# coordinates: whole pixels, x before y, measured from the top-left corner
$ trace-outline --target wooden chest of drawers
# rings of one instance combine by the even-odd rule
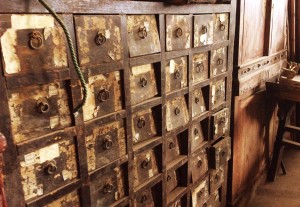
[[[80,103],[83,93],[74,68],[66,39],[62,28],[48,12],[36,1],[13,0],[8,2],[0,1],[0,35],[1,59],[0,92],[2,96],[0,103],[0,130],[7,138],[8,147],[4,155],[4,187],[8,206],[100,207],[113,206],[147,206],[155,207],[170,206],[174,207],[203,206],[226,206],[227,162],[230,156],[222,159],[220,140],[229,135],[229,120],[231,90],[234,28],[235,24],[235,0],[228,4],[195,4],[175,7],[159,2],[119,1],[114,0],[108,3],[99,0],[93,1],[67,1],[63,3],[57,0],[48,2],[59,14],[69,30],[77,52],[78,60],[88,91],[87,102],[78,113],[73,113],[74,108]],[[184,2],[213,3],[217,1],[194,1]],[[226,138],[227,142],[225,148],[230,146],[230,138]]]

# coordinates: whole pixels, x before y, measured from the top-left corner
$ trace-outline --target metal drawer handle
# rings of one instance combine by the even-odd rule
[[[110,135],[106,135],[103,143],[103,149],[107,150],[111,148],[113,144],[113,142]]]
[[[224,31],[226,27],[225,24],[221,23],[220,26],[220,30],[223,31]]]
[[[221,151],[221,153],[220,153],[222,157],[225,157],[226,156],[226,152],[225,151]]]
[[[195,97],[195,102],[197,105],[200,101],[201,100],[197,97]]]
[[[180,74],[179,70],[175,70],[174,75],[174,79],[176,79],[180,78]]]
[[[171,181],[172,178],[169,174],[167,177],[167,182]]]
[[[200,132],[199,131],[196,127],[194,130],[194,135],[196,135]]]
[[[141,87],[146,87],[148,82],[147,83],[147,79],[143,77],[140,79],[140,83]]]
[[[219,175],[215,175],[214,179],[215,183],[215,184],[219,182],[220,178]]]
[[[177,106],[174,111],[175,115],[179,115],[181,111],[180,110]]]
[[[44,38],[42,34],[38,31],[33,31],[33,32],[29,34],[30,40],[29,39],[29,44],[32,49],[39,49],[43,47],[44,43]]]
[[[220,120],[220,124],[225,124],[226,122],[226,118],[225,117],[221,117]]]
[[[57,166],[55,161],[51,161],[53,162],[48,163],[44,170],[47,175],[53,175],[57,170]]]
[[[222,65],[223,63],[223,59],[222,58],[218,58],[217,63],[218,65]]]
[[[204,71],[204,65],[201,61],[201,63],[198,63],[196,66],[196,72],[199,73]]]
[[[106,89],[101,89],[99,92],[98,96],[98,100],[101,102],[104,102],[109,100],[110,96],[110,92]]]
[[[183,31],[180,27],[178,28],[177,28],[175,33],[177,38],[181,37],[183,35]]]
[[[202,166],[203,162],[202,160],[198,160],[197,165],[198,169],[199,168]]]
[[[100,32],[98,32],[95,38],[95,41],[96,45],[100,46],[100,45],[104,44],[107,40],[105,36]]]
[[[111,193],[112,192],[114,187],[113,184],[106,182],[103,188],[103,193],[106,194]]]
[[[139,116],[139,119],[137,123],[138,128],[140,128],[140,129],[144,127],[145,127],[146,124],[145,119],[142,115],[140,118]]]
[[[145,193],[144,195],[142,195],[141,199],[141,203],[146,203],[147,199],[148,201],[148,197]]]
[[[202,34],[206,34],[208,31],[207,26],[206,25],[202,25],[201,32]]]
[[[50,110],[50,106],[48,100],[45,98],[39,98],[37,101],[36,105],[37,109],[38,112],[41,113],[46,113]]]
[[[147,169],[149,166],[149,162],[151,161],[146,159],[144,160],[143,161],[141,165],[142,165],[142,169]]]
[[[169,149],[174,149],[175,147],[175,143],[174,142],[170,142],[169,147]]]
[[[145,26],[141,26],[138,31],[138,35],[141,39],[145,39],[146,38],[148,34],[147,35],[147,30]]]

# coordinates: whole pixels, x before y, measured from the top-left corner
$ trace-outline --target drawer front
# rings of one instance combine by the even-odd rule
[[[147,54],[156,53],[161,51],[157,25],[155,15],[128,15],[127,18],[127,38],[130,57],[133,57]]]
[[[166,66],[166,92],[169,92],[181,89],[182,88],[187,87],[187,56],[173,59],[169,60]]]
[[[194,182],[198,181],[208,170],[208,165],[207,150],[208,149],[204,148],[203,149],[193,155],[191,160],[191,164],[192,180]]]
[[[156,135],[157,133],[154,119],[151,108],[146,110],[137,112],[132,116],[132,128],[133,140],[133,144],[135,144],[141,142],[150,138]]]
[[[194,90],[192,94],[192,117],[194,117],[201,114],[206,111],[206,107],[205,102],[203,96],[202,89],[200,88],[198,88]]]
[[[213,145],[210,149],[211,161],[211,167],[215,169],[216,169],[225,164],[230,160],[231,156],[231,139],[230,137],[226,137],[220,141],[217,144]]]
[[[136,187],[159,173],[158,168],[158,164],[157,159],[155,155],[154,150],[151,150],[144,152],[134,157],[133,164],[133,186]]]
[[[116,61],[123,59],[123,53],[121,36],[120,21],[120,15],[81,15],[74,17],[75,21],[78,48],[79,60],[80,66],[89,66]]]
[[[228,33],[229,29],[228,18],[229,18],[228,14],[224,13],[225,14],[215,14],[213,15],[214,23],[214,43],[226,40],[228,40]]]
[[[219,188],[221,187],[223,182],[224,182],[224,169],[225,168],[221,167],[216,170],[211,171],[210,180],[210,192],[214,192]]]
[[[148,188],[142,191],[143,192],[138,192],[135,197],[134,204],[133,206],[136,207],[155,207],[155,203],[154,202],[151,188]]]
[[[51,15],[14,15],[0,15],[0,19],[7,19],[7,23],[8,27],[2,25],[3,27],[0,26],[1,42],[1,48],[3,57],[4,75],[19,74],[35,74],[42,73],[45,71],[62,69],[68,67],[65,38],[64,37],[64,33],[62,29]]]
[[[204,133],[203,135],[202,127],[200,122],[199,122],[192,124],[191,139],[191,151],[193,151],[197,149],[201,146],[201,142],[202,144],[205,140]]]
[[[221,104],[225,102],[226,92],[226,82],[224,78],[223,80],[219,80],[215,82],[212,83],[211,94],[212,92],[211,100],[212,98],[212,107],[213,109],[220,105]]]
[[[71,126],[71,121],[68,96],[66,84],[62,83],[52,83],[54,84],[32,86],[30,87],[25,87],[21,89],[11,90],[8,91],[9,107],[13,137],[16,144],[51,132],[62,128]]]
[[[123,121],[118,121],[103,125],[93,128],[92,132],[86,136],[85,144],[87,149],[88,171],[92,171],[101,167],[125,155],[126,155],[126,148],[125,129]]]
[[[204,203],[208,203],[209,197],[210,199],[209,190],[209,180],[208,178],[204,180],[199,184],[199,185],[192,190],[192,207],[202,207]]]
[[[77,170],[76,155],[74,140],[71,138],[67,140],[63,140],[49,146],[38,149],[40,150],[33,151],[24,155],[20,155],[18,158],[20,163],[20,173],[22,181],[21,180],[24,193],[25,200],[27,200],[41,196],[50,192],[64,185],[77,178],[78,172]],[[54,139],[60,139],[58,137]]]
[[[208,62],[208,52],[204,52],[206,53],[195,54],[193,57],[192,72],[192,83],[195,83],[208,79],[208,73],[209,69]]]
[[[167,143],[166,154],[166,162],[168,162],[176,158],[180,155],[179,145],[178,140],[176,136],[175,136],[171,138],[167,138],[167,142],[165,143]]]
[[[214,29],[213,16],[210,14],[206,14],[208,15],[198,15],[194,16],[194,47],[198,47],[211,44],[213,43],[213,27]]]
[[[80,207],[80,200],[79,195],[77,191],[74,191],[48,204],[43,206],[44,207],[68,207],[66,206],[75,207]]]
[[[105,206],[109,206],[116,202],[122,198],[125,197],[126,193],[127,183],[126,184],[127,171],[124,166],[120,166],[115,168],[109,172],[104,174],[105,173],[100,173],[92,179],[91,180],[90,184],[91,204],[92,207]]]
[[[166,185],[166,193],[169,193],[176,188],[179,184],[177,177],[176,172],[175,170],[170,170],[167,172]]]
[[[131,104],[135,105],[136,104],[140,103],[149,99],[157,95],[158,93],[155,75],[154,66],[153,64],[149,64],[145,65],[138,66],[131,68],[130,82],[131,98]]]
[[[166,113],[166,122],[167,130],[170,131],[179,127],[187,124],[189,120],[189,118],[186,101],[185,102],[185,97],[177,97],[168,101],[167,100]]]
[[[110,73],[102,74],[91,76],[88,79],[88,94],[87,101],[83,108],[84,120],[86,121],[117,111],[122,110],[122,97],[121,80],[121,76],[120,71]]]
[[[223,47],[225,48],[220,48],[212,51],[211,60],[211,77],[217,76],[218,75],[227,71],[227,47]]]
[[[212,115],[213,121],[213,128],[212,126],[213,132],[213,139],[217,139],[221,137],[229,134],[229,126],[230,116],[230,112],[228,108],[226,108]]]
[[[187,49],[191,47],[191,33],[192,17],[188,15],[166,15],[166,50],[169,51],[176,50]]]

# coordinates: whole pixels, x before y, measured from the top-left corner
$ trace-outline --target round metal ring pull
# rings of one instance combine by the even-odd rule
[[[180,114],[180,110],[177,106],[174,111],[175,115],[179,115]]]
[[[143,77],[140,79],[140,83],[141,87],[146,87],[148,83],[147,79]]]
[[[203,72],[204,70],[204,65],[202,62],[200,64],[199,62],[196,66],[196,72],[199,73]]]
[[[169,147],[169,149],[174,149],[175,147],[175,143],[174,142],[170,142]]]
[[[183,31],[180,27],[176,29],[175,33],[177,38],[181,37],[183,35]]]
[[[146,202],[148,199],[147,195],[145,194],[143,195],[142,195],[141,199],[141,203],[146,203]]]
[[[98,96],[98,100],[101,102],[104,102],[109,100],[110,96],[110,92],[106,89],[101,89],[99,92]]]
[[[107,182],[104,186],[103,189],[103,193],[106,194],[111,193],[112,192],[114,188],[113,184]]]
[[[200,101],[201,100],[197,97],[195,97],[195,102],[197,105]]]
[[[141,162],[142,169],[146,169],[150,166],[149,165],[150,160],[143,160],[142,164]]]
[[[104,140],[103,143],[103,149],[107,150],[111,148],[113,144],[113,142],[111,138],[111,136],[107,135],[106,135]]]
[[[180,78],[181,74],[180,74],[179,70],[175,70],[174,75],[174,79],[176,79]]]
[[[198,169],[199,168],[202,166],[203,162],[202,160],[198,160],[197,165]]]
[[[226,118],[225,117],[221,117],[220,120],[220,124],[225,124],[226,122]]]
[[[141,39],[145,39],[146,38],[148,34],[147,35],[147,30],[145,26],[141,26],[138,31],[138,35]]]
[[[198,135],[199,131],[196,127],[194,130],[194,135]]]
[[[202,34],[206,34],[208,31],[208,29],[206,25],[202,25],[201,32]]]
[[[48,100],[45,98],[39,98],[37,101],[36,105],[37,109],[38,112],[41,113],[45,113],[49,112],[50,108],[50,106]]]
[[[171,181],[172,178],[169,174],[167,177],[167,182]]]
[[[218,65],[222,65],[223,63],[223,59],[222,58],[218,58],[217,63]]]
[[[220,26],[220,30],[223,31],[224,31],[226,27],[225,24],[221,23]]]
[[[44,172],[48,175],[52,175],[57,171],[57,167],[55,161],[48,163],[44,170],[46,171]]]
[[[215,183],[218,183],[220,179],[219,175],[216,175],[214,178]]]
[[[106,39],[105,35],[102,34],[104,33],[98,32],[95,38],[95,41],[96,45],[100,46],[101,45],[105,43],[106,43],[107,39]]]
[[[146,123],[145,119],[142,115],[140,118],[139,116],[139,119],[137,123],[138,128],[140,128],[140,129],[144,127],[145,127]]]
[[[221,152],[221,157],[225,157],[226,156],[226,152],[224,151]]]
[[[39,49],[43,47],[44,43],[44,38],[42,34],[38,31],[32,31],[34,32],[30,33],[29,38],[30,36],[29,44],[32,49]]]

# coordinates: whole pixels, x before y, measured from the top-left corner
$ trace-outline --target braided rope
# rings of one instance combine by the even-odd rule
[[[75,51],[70,34],[67,28],[63,22],[60,18],[50,7],[44,0],[38,0],[53,16],[63,29],[66,36],[68,45],[70,50],[73,63],[78,76],[81,83],[81,85],[83,89],[83,97],[82,101],[74,110],[74,114],[81,108],[82,108],[85,103],[86,103],[87,97],[87,92],[88,94],[86,83],[84,79],[83,75],[80,69],[77,59]]]

